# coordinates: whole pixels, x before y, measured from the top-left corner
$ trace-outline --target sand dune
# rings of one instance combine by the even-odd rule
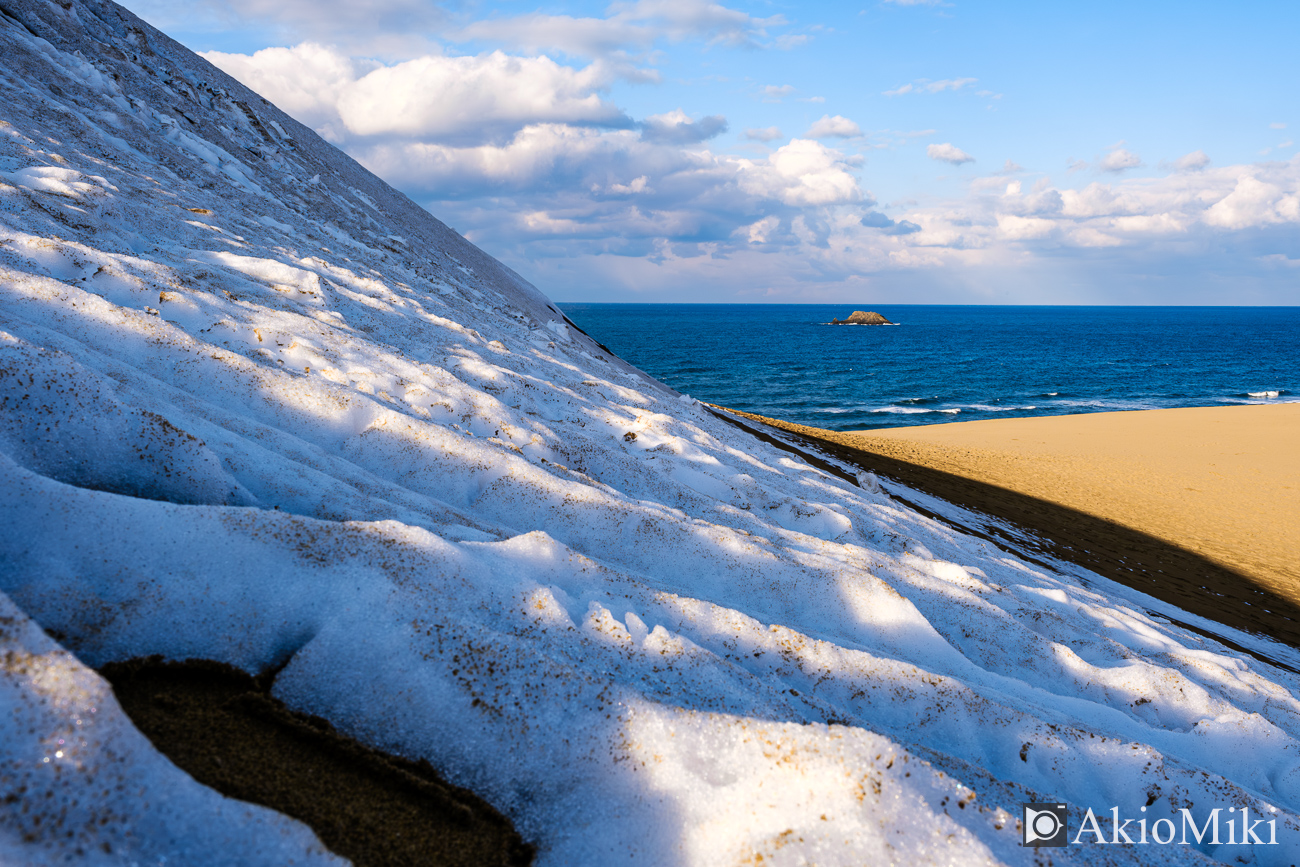
[[[841,433],[768,420],[769,424],[818,440],[861,451],[863,463],[943,498],[1020,523],[1068,546],[1093,569],[1104,558],[1120,568],[1136,556],[1143,535],[1168,544],[1150,569],[1197,582],[1249,583],[1300,607],[1300,403],[1087,414],[982,421]],[[1263,628],[1221,608],[1203,612],[1223,621],[1294,641],[1284,628]],[[1169,566],[1177,548],[1223,568],[1214,577],[1204,562]],[[1105,536],[1098,523],[1082,521],[1079,516],[1089,516],[1136,533]],[[1230,586],[1213,587],[1214,595],[1233,593]],[[919,467],[952,477],[933,474],[917,477]],[[1066,513],[1046,508],[1047,503],[1065,508]],[[1173,594],[1178,604],[1188,605],[1186,598]],[[1287,606],[1263,603],[1274,610]]]

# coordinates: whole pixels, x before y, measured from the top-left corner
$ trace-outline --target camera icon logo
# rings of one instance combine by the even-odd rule
[[[1068,845],[1067,805],[1062,803],[1023,803],[1022,832],[1022,846],[1035,847],[1064,847]]]

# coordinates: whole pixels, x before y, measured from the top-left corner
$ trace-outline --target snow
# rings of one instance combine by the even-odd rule
[[[1021,801],[1067,801],[1080,815],[1241,808],[1278,820],[1278,846],[1072,847],[1078,863],[1289,863],[1300,855],[1300,712],[1296,674],[1176,625],[1201,622],[1068,565],[1023,558],[904,506],[876,476],[831,473],[755,438],[599,349],[534,288],[232,79],[108,2],[12,0],[0,20],[0,74],[9,98],[0,138],[0,635],[5,650],[0,734],[0,858],[23,862],[306,863],[330,859],[301,824],[207,791],[159,756],[125,719],[91,666],[150,654],[220,659],[254,673],[287,661],[273,693],[370,744],[430,763],[508,813],[544,864],[1034,863],[1017,830]],[[1267,658],[1289,660],[1287,648],[1213,628]]]
[[[73,853],[78,863],[107,864],[176,862],[197,865],[249,864],[346,864],[326,852],[308,829],[269,810],[229,799],[198,785],[159,755],[123,714],[106,683],[55,643],[5,598],[0,595],[1,705],[4,709],[5,735],[0,741],[0,765],[4,787],[23,798],[18,804],[7,804],[0,841],[0,862],[7,864],[43,863]]]

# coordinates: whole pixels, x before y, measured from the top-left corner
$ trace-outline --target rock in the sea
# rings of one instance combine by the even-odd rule
[[[844,320],[837,319],[833,319],[831,324],[836,324],[840,325],[847,324],[872,325],[895,324],[876,312],[860,311],[855,311]]]

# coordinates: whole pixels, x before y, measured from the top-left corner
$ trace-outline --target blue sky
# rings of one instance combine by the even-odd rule
[[[277,103],[559,300],[1024,303],[1293,304],[1300,300],[1300,51],[1300,4],[913,2],[846,4],[712,3],[705,0],[625,0],[615,3],[434,3],[421,0],[132,0],[125,5]]]

